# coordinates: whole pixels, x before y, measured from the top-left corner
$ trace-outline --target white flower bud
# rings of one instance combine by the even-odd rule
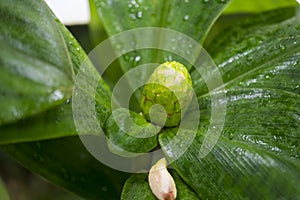
[[[149,184],[153,194],[160,200],[175,200],[177,195],[177,192],[175,183],[172,177],[168,171],[167,170],[167,162],[165,158],[162,158],[151,168],[149,174],[148,178]]]

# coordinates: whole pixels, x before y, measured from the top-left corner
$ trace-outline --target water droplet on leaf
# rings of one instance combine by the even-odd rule
[[[137,62],[141,60],[141,56],[136,56],[134,60],[136,61],[134,62]]]
[[[189,19],[189,15],[185,15],[183,19],[186,21]]]
[[[282,44],[280,44],[279,47],[281,51],[283,51],[287,48]]]
[[[135,20],[136,20],[136,15],[135,14],[131,14],[129,15],[130,19]]]
[[[143,14],[142,11],[139,11],[137,14],[137,18],[141,19]]]

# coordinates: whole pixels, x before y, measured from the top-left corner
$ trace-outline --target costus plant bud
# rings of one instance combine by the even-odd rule
[[[142,94],[141,103],[140,103],[142,111],[146,118],[153,123],[157,124],[161,126],[170,127],[176,126],[180,123],[181,117],[187,110],[192,99],[193,94],[192,89],[192,80],[189,73],[184,65],[174,61],[172,62],[166,62],[157,67],[151,75],[148,80],[144,87]],[[158,106],[151,108],[151,107],[158,104]]]
[[[167,170],[167,162],[165,158],[162,158],[151,168],[148,177],[149,185],[153,194],[160,200],[175,200],[177,195],[176,185],[175,184],[174,180],[170,174]]]

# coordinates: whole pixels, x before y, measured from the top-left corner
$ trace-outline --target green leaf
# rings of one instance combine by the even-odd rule
[[[204,158],[200,160],[199,151],[202,144],[204,131],[203,130],[198,133],[197,138],[189,149],[176,161],[172,165],[190,187],[194,189],[201,199],[209,198],[216,199],[236,199],[247,198],[251,199],[260,198],[269,199],[282,198],[295,199],[300,196],[298,188],[300,175],[299,170],[300,165],[298,160],[292,160],[288,157],[276,154],[256,146],[247,144],[241,141],[230,140],[224,137],[220,138],[214,149]],[[159,136],[161,146],[167,146],[175,135],[170,130],[165,134]],[[165,152],[170,160],[177,159],[171,155],[173,151]]]
[[[209,29],[225,7],[229,1],[205,1],[189,0],[185,1],[181,0],[153,1],[155,0],[145,1],[120,1],[94,0],[96,6],[100,17],[109,36],[128,30],[145,27],[162,27],[178,31],[189,36],[197,41],[203,42]],[[162,63],[170,59],[170,54],[161,52],[156,49],[154,50],[146,49],[133,51],[123,55],[122,51],[127,41],[118,41],[118,44],[114,44],[114,49],[122,55],[119,59],[124,73],[136,66],[147,63]],[[160,35],[151,35],[147,38],[153,45],[159,42]],[[178,61],[187,66],[181,57],[172,54],[174,60]],[[180,40],[174,37],[175,41],[173,46],[175,48],[180,46]],[[147,80],[146,75],[142,74],[140,77],[141,80]],[[142,38],[133,38],[132,41],[138,41]],[[145,37],[139,35],[133,37]]]
[[[0,58],[1,64],[0,87],[0,107],[1,111],[0,118],[0,124],[5,124],[40,113],[61,103],[71,96],[72,90],[72,83],[74,78],[73,71],[73,66],[62,34],[53,15],[47,7],[44,2],[40,1],[1,1],[0,6],[0,13],[1,19],[0,29],[1,33],[0,42],[1,47]],[[26,9],[26,15],[23,14]]]
[[[16,143],[41,140],[58,138],[62,137],[78,135],[78,133],[74,125],[74,121],[73,117],[74,115],[72,107],[73,103],[71,99],[67,99],[65,103],[62,104],[44,112],[28,118],[17,121],[17,122],[1,126],[0,127],[0,144]],[[109,101],[110,93],[109,89],[105,85],[101,79],[100,81],[95,98],[96,108],[99,121],[100,119],[100,123],[103,127],[105,122],[111,113]],[[76,110],[80,114],[83,110]]]
[[[142,198],[146,200],[156,200],[156,198],[152,193],[150,187],[149,188],[148,178],[147,174],[139,174],[135,175],[132,175],[125,183],[122,191],[121,200],[137,199],[141,199]]]
[[[218,36],[208,49],[217,65],[225,83],[227,106],[225,124],[217,144],[207,156],[202,159],[199,154],[201,147],[206,148],[203,143],[210,122],[210,115],[212,103],[210,98],[218,94],[220,87],[209,93],[204,82],[196,71],[191,74],[194,81],[194,88],[198,96],[201,115],[200,127],[195,140],[188,150],[177,160],[180,155],[180,146],[173,145],[171,149],[169,145],[176,133],[176,129],[166,131],[159,136],[159,143],[170,161],[176,160],[172,165],[181,176],[197,193],[202,199],[239,199],[244,198],[255,199],[259,198],[270,199],[280,198],[287,199],[296,199],[300,197],[300,192],[297,186],[300,184],[299,140],[300,126],[300,100],[299,96],[300,92],[299,85],[300,63],[299,32],[300,27],[299,8],[294,8],[298,11],[294,17],[279,23],[267,24],[262,20],[260,24],[253,15],[254,24],[249,25],[249,19],[245,20],[245,24],[234,25]],[[272,12],[273,16],[277,12],[279,19],[281,11]],[[217,103],[224,104],[224,100]]]
[[[128,175],[124,173],[115,170],[102,164],[92,156],[88,152],[77,137],[65,137],[67,138],[56,139],[44,141],[25,143],[7,145],[3,145],[0,147],[27,168],[37,173],[46,178],[50,181],[87,199],[116,199],[120,197],[122,185],[125,181]]]
[[[2,126],[0,126],[0,144],[16,143],[23,142],[34,141],[48,139],[62,137],[76,135],[78,134],[76,130],[74,125],[72,111],[72,107],[70,101],[66,103],[61,105],[37,115],[34,116],[27,119],[21,120],[15,123],[10,124]]]
[[[215,40],[217,40],[218,35],[226,32],[229,28],[229,27],[233,28],[233,27],[242,25],[243,27],[252,26],[258,24],[271,24],[278,23],[289,18],[293,17],[295,14],[295,8],[293,7],[286,7],[284,8],[278,9],[265,12],[257,14],[255,13],[240,13],[232,14],[230,13],[226,14],[222,14],[215,23],[211,29],[206,40],[205,41],[204,47],[209,47],[212,42],[213,44]]]
[[[281,62],[285,65],[291,66],[286,70],[296,68],[298,64],[297,57],[298,46],[299,16],[299,11],[295,14],[296,8],[284,10],[294,13],[294,18],[277,23],[265,24],[265,19],[258,15],[258,17],[252,16],[245,20],[245,24],[234,25],[225,30],[207,49],[217,65],[219,70],[222,75],[225,87],[238,86],[243,86],[243,83],[239,83],[245,76],[249,76],[254,73],[258,76],[257,74],[267,69],[272,70],[272,68],[279,67]],[[266,82],[274,87],[280,89],[285,89],[285,86],[280,86],[281,82],[273,81],[272,77],[281,79],[283,78],[288,80],[291,84],[284,84],[290,92],[298,91],[296,87],[298,85],[294,78],[297,78],[297,74],[288,76],[285,73],[281,76],[282,70],[278,70],[266,78],[259,76],[261,81]],[[204,95],[208,92],[204,81],[199,74],[194,70],[191,74],[197,95]],[[281,15],[282,11],[278,10],[268,14],[276,18],[281,19]],[[251,17],[255,24],[249,22]],[[261,24],[256,18],[262,19]],[[249,82],[249,86],[253,86]],[[276,76],[275,77],[276,73],[280,75]]]
[[[103,24],[97,12],[97,9],[93,0],[89,0],[90,12],[91,12],[90,15],[91,17],[89,25],[88,23],[89,28],[90,36],[92,40],[93,46],[95,46],[104,41],[108,37],[106,32],[103,26]]]
[[[24,142],[56,138],[70,136],[78,134],[75,128],[73,118],[71,92],[67,99],[61,100],[59,105],[52,105],[51,109],[44,110],[44,111],[20,120],[0,127],[0,144],[11,143]],[[53,25],[60,34],[60,38],[53,38],[53,43],[59,43],[64,46],[65,51],[73,69],[76,75],[81,67],[87,68],[85,69],[93,70],[93,66],[85,60],[87,57],[84,51],[76,40],[63,24],[58,21],[55,21],[54,16],[50,13],[48,16],[48,21],[53,21],[54,25]],[[101,124],[103,128],[105,122],[111,113],[110,108],[110,97],[111,93],[105,82],[98,76],[96,71],[94,75],[99,78],[99,84],[97,88],[97,92],[95,97],[97,113]],[[5,101],[7,106],[5,109],[13,111],[14,109],[13,105],[7,105],[11,102],[3,96],[2,100]],[[48,66],[42,65],[35,66],[36,70],[42,70]],[[17,83],[22,80],[20,77],[16,77],[10,80]],[[32,100],[34,102],[41,95],[36,93]],[[28,100],[31,93],[24,93],[24,98]],[[10,90],[11,86],[3,86],[2,90]],[[37,83],[32,82],[32,89],[37,86],[39,87]],[[16,3],[14,7],[22,6],[22,3]],[[70,93],[73,88],[73,83],[70,82]],[[21,100],[15,96],[13,102]],[[45,4],[43,4],[44,10],[48,10]],[[17,31],[17,27],[10,29],[16,31]],[[43,23],[36,20],[36,24]],[[45,42],[45,39],[41,39],[41,43]],[[22,72],[27,73],[25,67]],[[33,53],[38,54],[38,52],[34,52]],[[44,74],[48,76],[50,74]]]
[[[164,25],[163,27],[169,28],[180,32],[185,34],[197,41],[198,41],[202,44],[208,32],[215,21],[222,12],[227,6],[230,0],[220,0],[208,1],[186,0],[183,1],[180,0],[168,1],[170,8],[166,13],[162,23]]]
[[[145,153],[153,149],[157,146],[157,140],[156,133],[160,132],[161,127],[155,126],[148,122],[146,120],[144,117],[134,112],[131,112],[123,108],[114,111],[108,120],[106,124],[106,135],[109,140],[110,150],[116,154],[120,154],[124,156],[130,156],[131,153]]]
[[[154,200],[157,198],[152,194],[148,181],[148,175],[146,174],[135,174],[137,175],[132,175],[126,182],[124,186],[122,191],[121,200],[143,199],[150,200]],[[176,184],[177,194],[177,198],[175,199],[182,200],[195,200],[199,199],[195,193],[190,189],[188,185],[187,186],[175,171],[171,171],[170,173],[171,173],[173,177]]]
[[[2,180],[0,178],[0,196],[1,200],[10,200],[10,198],[7,191],[5,186]]]
[[[292,6],[296,6],[298,4],[296,0],[266,0],[262,1],[244,0],[243,1],[237,0],[232,0],[232,1],[229,5],[224,11],[225,14],[234,13],[257,13],[269,10],[271,10],[286,7]]]

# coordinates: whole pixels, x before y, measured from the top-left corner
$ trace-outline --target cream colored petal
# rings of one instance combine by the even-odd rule
[[[177,195],[177,192],[175,183],[172,176],[170,174],[167,170],[167,162],[165,158],[162,158],[151,168],[149,174],[148,178],[149,184],[153,194],[160,200],[175,200]]]

